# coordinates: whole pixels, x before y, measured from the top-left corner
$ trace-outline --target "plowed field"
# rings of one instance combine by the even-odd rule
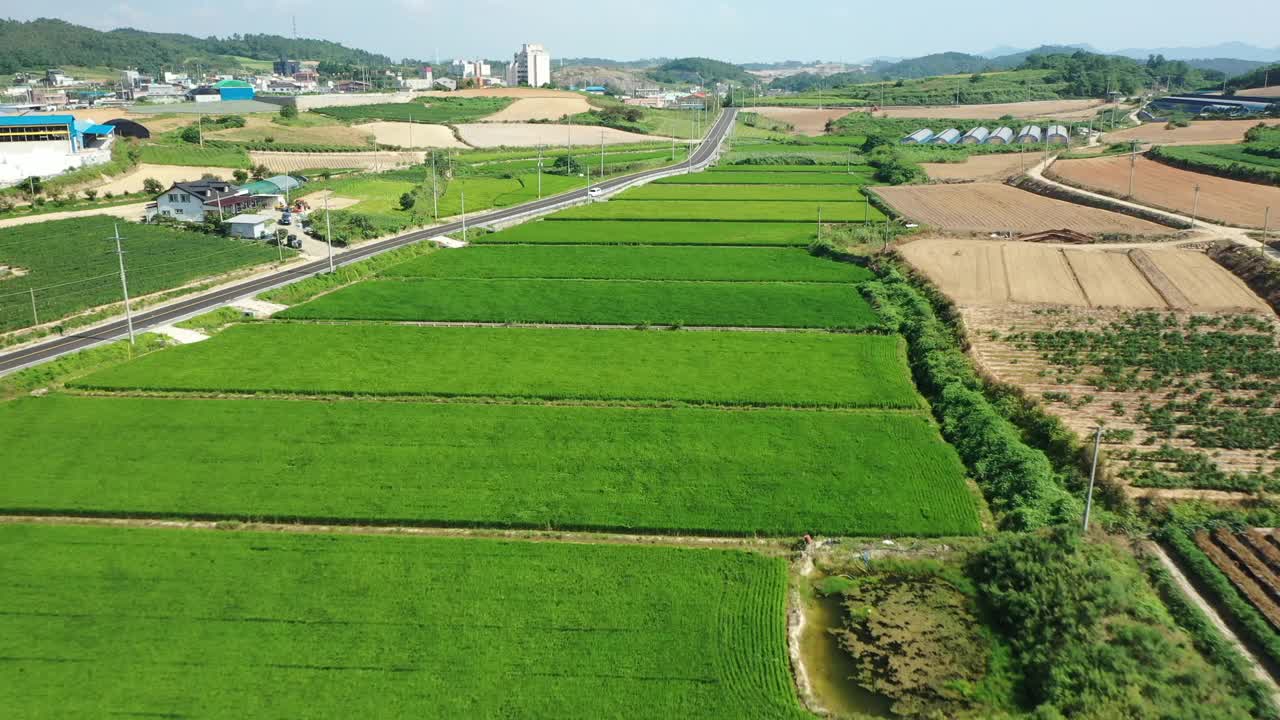
[[[391,145],[404,148],[430,147],[435,148],[468,148],[466,144],[458,141],[449,127],[443,125],[380,121],[357,126],[362,130],[372,133],[377,143],[381,145]]]
[[[1085,113],[1086,118],[1104,103],[1099,100],[1056,100],[974,105],[918,106],[890,106],[880,109],[878,116],[898,118],[994,119],[1007,115],[1021,118],[1042,117],[1070,117]]]
[[[382,170],[422,163],[426,154],[422,152],[389,152],[329,153],[262,152],[250,152],[250,158],[253,165],[263,164],[273,172],[288,173],[311,168],[356,168],[374,170]]]
[[[1200,218],[1245,227],[1263,228],[1266,207],[1272,207],[1273,227],[1280,219],[1280,187],[1267,186],[1224,178],[1175,168],[1138,156],[1133,171],[1133,199],[1142,204],[1188,214],[1195,210]],[[1118,197],[1124,197],[1128,194],[1131,156],[1123,155],[1103,158],[1059,161],[1053,164],[1047,174],[1064,182]],[[1194,188],[1198,185],[1200,190],[1197,208]]]
[[[793,133],[800,135],[817,136],[825,133],[826,123],[831,120],[837,120],[853,111],[847,108],[842,109],[793,108],[787,107],[760,107],[745,109],[745,112],[755,112],[765,117],[790,124],[794,128]]]
[[[1045,197],[998,183],[972,183],[957,185],[940,185],[880,187],[872,189],[901,214],[917,222],[948,232],[969,233],[1011,232],[1026,233],[1057,229],[1070,229],[1087,234],[1104,233],[1139,235],[1164,235],[1172,232],[1169,228],[1128,216]]]
[[[1202,532],[1195,534],[1195,542],[1240,592],[1252,603],[1274,628],[1280,630],[1280,540],[1272,530],[1251,530],[1234,534],[1225,529],[1219,529],[1211,533]]]
[[[1037,159],[1022,157],[1017,154],[989,154],[970,156],[965,162],[955,163],[927,163],[922,165],[930,179],[955,182],[968,181],[999,181],[1016,174],[1021,170],[1036,163]]]
[[[1258,120],[1214,120],[1191,122],[1188,127],[1167,129],[1165,123],[1152,123],[1133,128],[1105,133],[1103,140],[1106,143],[1135,141],[1165,145],[1176,144],[1195,144],[1236,143],[1241,142],[1246,131],[1257,124]],[[1268,125],[1280,125],[1280,120],[1264,120]]]
[[[504,109],[492,115],[483,118],[481,122],[527,122],[533,120],[558,120],[564,116],[587,112],[592,108],[584,97],[522,97]]]

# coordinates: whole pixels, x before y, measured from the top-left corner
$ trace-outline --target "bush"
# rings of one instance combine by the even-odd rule
[[[286,104],[280,107],[279,115],[285,119],[293,119],[298,117],[298,112],[295,106],[288,104]]]
[[[243,184],[247,182],[250,174],[245,170],[237,167],[232,173],[234,182],[237,184]]]
[[[399,204],[402,210],[408,211],[414,207],[416,200],[413,194],[406,192],[399,197]]]
[[[164,188],[157,179],[148,177],[143,182],[143,191],[149,195],[156,195],[163,192]]]

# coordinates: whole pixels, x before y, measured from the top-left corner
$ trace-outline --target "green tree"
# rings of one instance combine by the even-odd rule
[[[400,196],[399,201],[401,209],[407,211],[413,208],[416,202],[416,200],[413,194],[406,192]]]
[[[558,157],[553,163],[551,172],[567,175],[578,174],[582,169],[582,164],[571,155],[566,154]]]
[[[298,112],[295,106],[290,104],[286,104],[280,107],[279,115],[285,119],[293,119],[298,116]]]
[[[252,168],[252,176],[256,179],[263,179],[270,176],[271,172],[269,168],[263,164],[258,164]]]
[[[155,195],[161,193],[164,189],[160,182],[157,179],[148,177],[143,182],[143,191],[149,195]]]
[[[249,173],[243,169],[237,168],[232,172],[234,183],[243,184],[249,179]]]

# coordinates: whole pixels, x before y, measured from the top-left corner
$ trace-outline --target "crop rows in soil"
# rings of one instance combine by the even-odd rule
[[[1196,544],[1267,619],[1276,629],[1280,631],[1280,541],[1273,530],[1252,530],[1236,534],[1223,527],[1211,532],[1200,532],[1195,535]]]

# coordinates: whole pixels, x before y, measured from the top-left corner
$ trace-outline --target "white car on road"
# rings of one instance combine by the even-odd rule
[[[593,187],[588,190],[588,196],[591,198],[598,198],[603,196],[603,192],[602,188],[598,187]]]

